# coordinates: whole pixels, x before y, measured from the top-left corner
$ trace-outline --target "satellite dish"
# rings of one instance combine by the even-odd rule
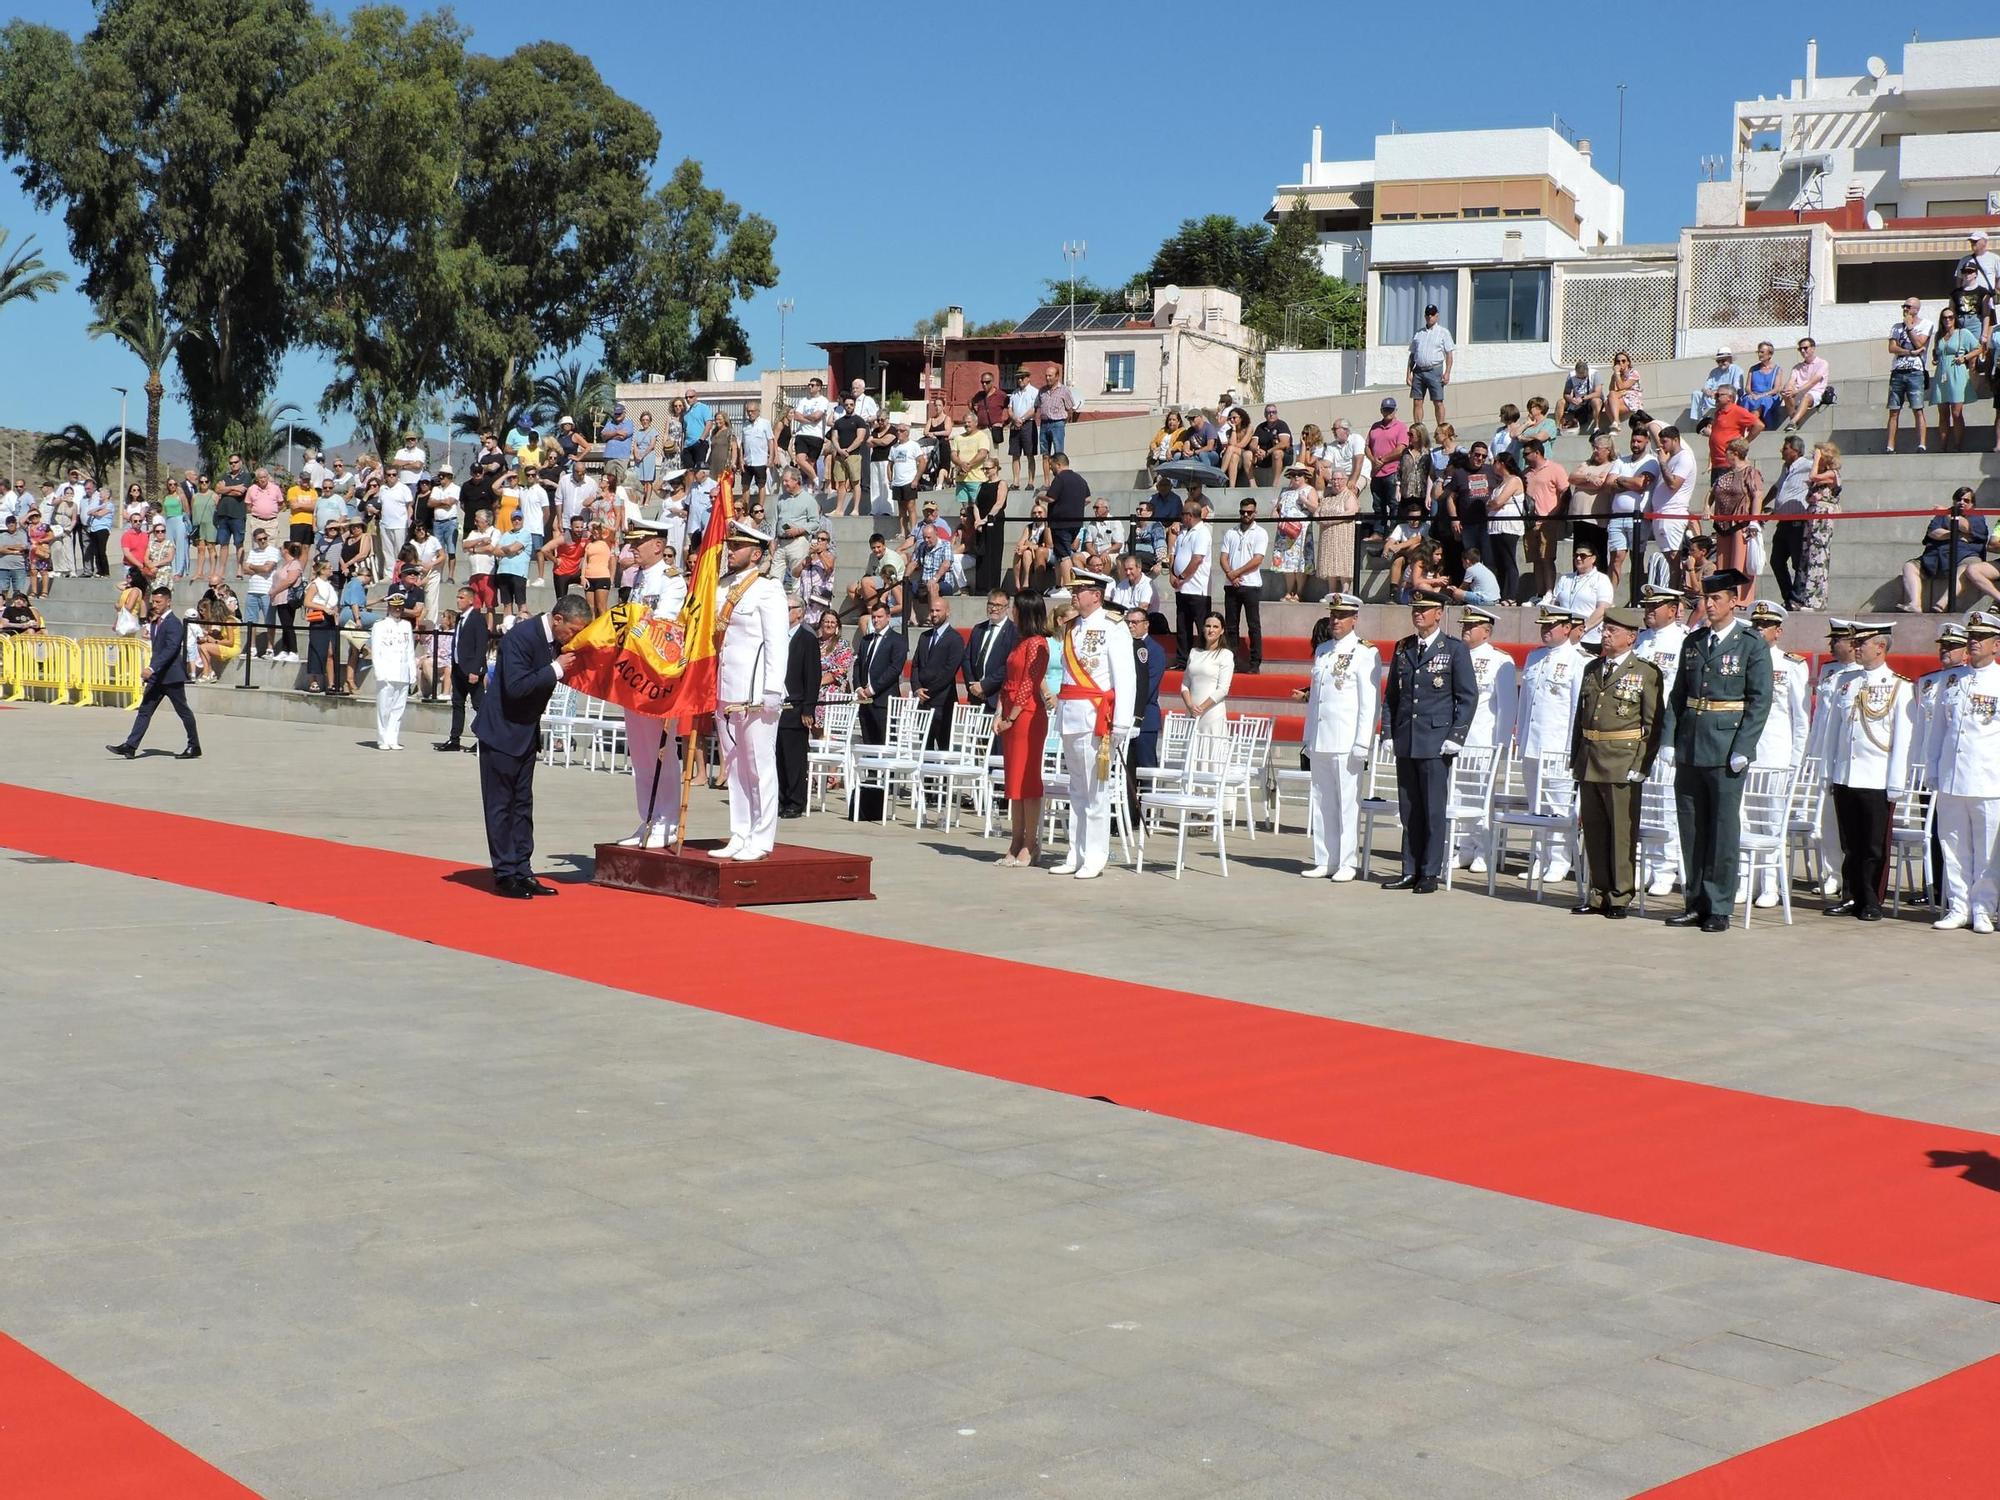
[[[1882,57],[1871,55],[1866,61],[1865,68],[1869,77],[1880,82],[1886,75],[1887,69],[1886,63]]]
[[[1870,230],[1882,230],[1885,226],[1885,220],[1879,210],[1869,209],[1865,216],[1865,223]]]
[[[1170,284],[1161,291],[1162,302],[1169,305],[1177,305],[1182,295],[1182,289],[1176,284]]]

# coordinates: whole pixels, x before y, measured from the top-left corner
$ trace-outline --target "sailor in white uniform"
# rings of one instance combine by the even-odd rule
[[[1069,585],[1077,616],[1056,646],[1062,667],[1055,724],[1064,750],[1072,812],[1070,850],[1052,872],[1087,879],[1099,877],[1108,863],[1112,801],[1122,785],[1117,763],[1121,749],[1132,736],[1136,685],[1134,645],[1130,629],[1103,609],[1104,592],[1111,580],[1102,574],[1076,567]]]
[[[657,849],[666,847],[677,834],[681,810],[681,768],[678,719],[663,719],[626,710],[626,733],[639,821],[633,833],[620,841],[623,846]],[[678,618],[686,596],[686,583],[664,559],[670,528],[663,522],[632,518],[624,534],[624,541],[633,548],[638,571],[630,596],[630,603],[644,605],[649,616]]]
[[[1834,691],[1824,743],[1829,746],[1828,787],[1841,828],[1843,901],[1826,909],[1826,915],[1851,915],[1863,921],[1881,921],[1894,802],[1908,786],[1909,753],[1915,730],[1914,700],[1908,681],[1885,664],[1891,628],[1887,622],[1858,621],[1852,629],[1856,653],[1854,668],[1841,674]]]
[[[772,537],[743,523],[731,521],[726,542],[725,575],[719,580],[716,621],[718,649],[716,718],[718,746],[727,776],[731,837],[712,852],[714,856],[748,863],[768,857],[775,847],[779,796],[776,756],[777,734],[784,696],[789,623],[782,584],[765,575],[764,564]]]
[[[1653,663],[1661,672],[1663,701],[1669,700],[1678,674],[1681,650],[1689,633],[1683,618],[1684,598],[1680,591],[1650,582],[1642,587],[1640,601],[1645,627],[1635,639],[1634,654]],[[1677,817],[1668,817],[1663,854],[1652,864],[1647,891],[1650,896],[1668,896],[1682,875],[1682,859]],[[1672,782],[1671,756],[1655,762],[1654,779]]]
[[[1966,625],[1953,621],[1941,625],[1937,638],[1939,668],[1914,678],[1913,687],[1915,724],[1909,765],[1927,768],[1931,761],[1930,736],[1937,721],[1941,699],[1952,669],[1962,666],[1969,658]],[[1934,817],[1926,865],[1926,892],[1931,903],[1944,911],[1943,890],[1944,864],[1941,823]]]
[[[1465,742],[1467,747],[1499,747],[1503,751],[1512,741],[1519,696],[1519,669],[1512,655],[1489,640],[1497,617],[1483,606],[1467,605],[1461,611],[1461,634],[1472,660],[1478,694],[1471,726]],[[1461,837],[1456,854],[1460,865],[1479,875],[1486,872],[1485,852],[1489,824],[1483,820]]]
[[[1752,767],[1794,771],[1803,759],[1810,728],[1809,665],[1803,657],[1780,650],[1778,643],[1788,612],[1774,601],[1758,600],[1751,611],[1751,623],[1772,647],[1773,691],[1770,711],[1752,758]],[[1754,903],[1761,908],[1775,907],[1780,901],[1776,874],[1768,868],[1761,873]]]
[[[1930,785],[1936,790],[1935,819],[1942,841],[1945,913],[1933,926],[1946,931],[1970,926],[1977,933],[1992,934],[2000,911],[2000,659],[2000,616],[1981,612],[1967,619],[1967,663],[1950,670],[1938,698],[1933,729],[1928,739]]]
[[[1353,594],[1339,593],[1328,596],[1327,606],[1332,633],[1313,653],[1309,688],[1293,692],[1306,700],[1304,734],[1311,775],[1308,819],[1314,863],[1302,872],[1307,877],[1351,882],[1358,872],[1358,802],[1375,736],[1378,711],[1379,654],[1355,631],[1362,600]]]
[[[1529,810],[1538,810],[1544,757],[1569,755],[1581,680],[1590,658],[1574,641],[1583,619],[1565,608],[1544,605],[1538,618],[1544,645],[1530,654],[1521,670],[1515,736]],[[1557,835],[1542,878],[1552,883],[1565,879],[1573,864],[1572,834]]]
[[[1821,666],[1814,691],[1811,726],[1806,753],[1819,759],[1823,776],[1830,780],[1833,766],[1832,734],[1836,721],[1835,703],[1841,691],[1840,682],[1845,675],[1855,670],[1854,621],[1834,618],[1829,621],[1829,659]],[[1823,874],[1821,893],[1830,898],[1840,890],[1840,871],[1843,861],[1838,822],[1830,794],[1823,798],[1817,851]]]

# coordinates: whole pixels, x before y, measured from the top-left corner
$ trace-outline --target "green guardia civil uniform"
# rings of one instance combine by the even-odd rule
[[[1674,755],[1677,822],[1681,833],[1687,910],[1727,920],[1735,906],[1741,802],[1748,763],[1753,760],[1772,702],[1774,681],[1769,644],[1739,615],[1721,637],[1707,625],[1689,634],[1682,647],[1678,671],[1669,697],[1670,737]],[[1731,770],[1732,759],[1744,761],[1744,770]]]
[[[1586,668],[1581,683],[1572,740],[1571,763],[1578,787],[1581,826],[1594,905],[1621,912],[1635,897],[1642,784],[1653,768],[1664,727],[1665,677],[1654,663],[1629,650],[1615,662],[1601,656]]]

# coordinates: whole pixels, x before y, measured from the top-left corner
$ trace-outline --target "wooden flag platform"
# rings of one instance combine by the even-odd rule
[[[724,841],[711,839],[688,842],[683,849],[652,850],[615,844],[597,844],[594,884],[617,889],[661,895],[709,906],[730,907],[874,899],[870,887],[871,859],[867,856],[834,852],[781,843],[764,859],[748,863],[715,858],[709,853]]]

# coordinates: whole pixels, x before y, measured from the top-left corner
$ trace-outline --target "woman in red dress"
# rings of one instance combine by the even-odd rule
[[[1014,599],[1014,618],[1020,639],[1009,656],[1000,698],[996,731],[1000,740],[1010,817],[1010,848],[998,863],[1009,866],[1030,866],[1040,858],[1038,836],[1044,786],[1041,772],[1049,717],[1042,693],[1049,657],[1046,602],[1039,594],[1023,593]]]

